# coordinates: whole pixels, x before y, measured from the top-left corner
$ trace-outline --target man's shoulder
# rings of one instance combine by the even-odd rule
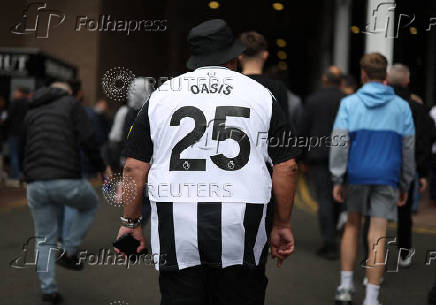
[[[331,102],[337,103],[339,101],[343,100],[348,97],[351,97],[352,95],[347,96],[338,88],[322,88],[314,92],[307,97],[307,102],[313,104]]]
[[[412,106],[410,105],[414,102],[410,102],[405,100],[401,97],[397,95],[395,95],[392,101],[394,103],[403,109],[408,109]]]
[[[355,93],[354,94],[346,95],[343,96],[340,101],[341,105],[348,106],[352,106],[356,104],[357,103],[361,103],[362,101],[360,97]]]

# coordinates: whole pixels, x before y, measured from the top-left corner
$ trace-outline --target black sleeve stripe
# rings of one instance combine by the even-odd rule
[[[284,162],[288,160],[297,157],[301,153],[299,148],[294,146],[290,145],[293,141],[289,141],[289,137],[295,137],[297,136],[294,128],[287,122],[285,113],[284,112],[277,101],[274,98],[272,101],[272,113],[270,122],[270,126],[268,136],[269,141],[268,148],[268,153],[274,165],[280,163]],[[283,140],[285,141],[283,144]]]
[[[147,102],[142,108],[135,120],[130,130],[126,146],[126,156],[145,162],[149,163],[153,154],[153,144],[151,139],[149,118],[148,115],[148,109],[149,103]]]

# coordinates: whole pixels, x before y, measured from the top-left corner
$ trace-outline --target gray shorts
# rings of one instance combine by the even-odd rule
[[[350,212],[357,212],[366,216],[383,218],[395,221],[397,220],[397,204],[399,196],[398,189],[394,187],[385,185],[347,185],[345,201],[347,205],[347,210]]]

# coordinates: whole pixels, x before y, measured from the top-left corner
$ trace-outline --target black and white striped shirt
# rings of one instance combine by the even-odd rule
[[[272,181],[266,163],[278,164],[295,157],[299,153],[298,149],[289,145],[290,141],[283,141],[295,135],[291,127],[287,125],[284,113],[269,91],[257,82],[241,74],[222,67],[205,67],[182,75],[164,84],[154,92],[138,114],[128,139],[126,152],[128,157],[151,163],[148,179],[148,192],[152,208],[151,225],[151,240],[153,253],[159,255],[165,262],[155,267],[161,270],[178,270],[199,265],[206,265],[222,268],[234,265],[256,266],[265,262],[271,222],[271,197]],[[267,139],[273,138],[282,142],[268,143]]]

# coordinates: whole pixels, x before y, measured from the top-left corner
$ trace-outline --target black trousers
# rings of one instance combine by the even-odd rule
[[[160,271],[159,281],[161,294],[161,305],[263,305],[267,283],[264,266],[253,269],[240,266],[233,266],[222,269],[215,268],[211,268],[204,266],[198,266],[176,271]]]
[[[436,272],[435,274],[435,278],[433,287],[429,293],[428,298],[428,304],[431,305],[436,305]],[[435,269],[436,271],[436,268]]]
[[[412,209],[414,197],[414,192],[415,186],[414,182],[412,182],[409,189],[407,203],[403,206],[398,208],[398,225],[397,229],[398,241],[398,248],[412,249]],[[408,254],[408,251],[403,251],[402,254],[404,256]]]
[[[315,184],[316,192],[316,197],[318,205],[318,219],[322,241],[324,246],[329,246],[336,247],[336,226],[337,218],[335,214],[335,204],[332,193],[333,185],[330,172],[329,171],[328,164],[319,163],[321,164],[311,164],[311,173]]]

